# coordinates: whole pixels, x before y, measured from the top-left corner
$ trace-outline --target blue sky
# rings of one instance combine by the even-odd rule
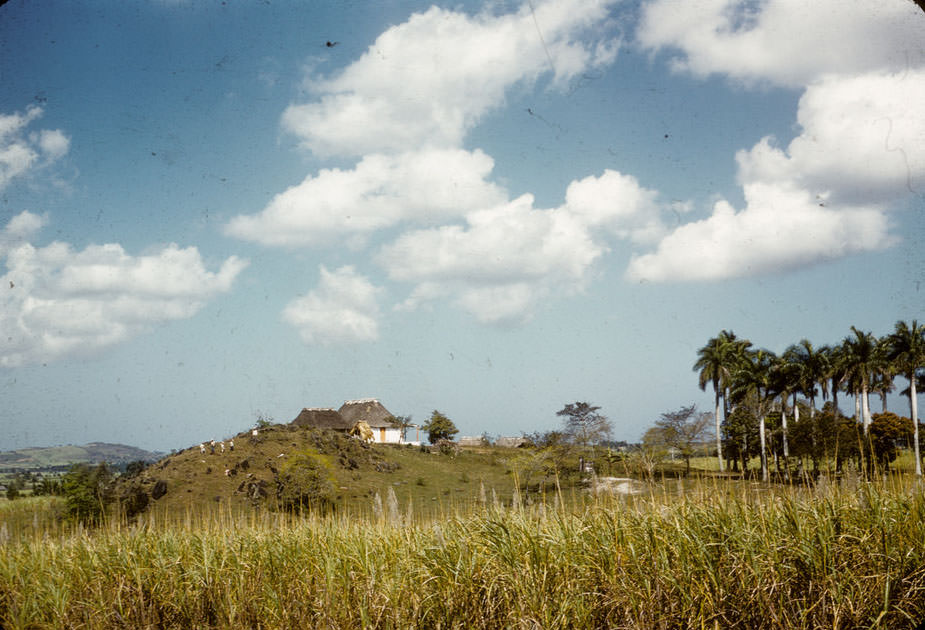
[[[304,406],[339,406],[346,398],[377,397],[393,412],[424,422],[434,408],[451,416],[463,434],[513,435],[558,427],[557,409],[583,399],[601,406],[619,439],[636,440],[661,412],[692,403],[712,407],[691,369],[698,348],[723,328],[777,352],[805,336],[817,344],[840,342],[854,325],[883,336],[898,319],[924,319],[925,166],[925,16],[912,2],[652,1],[644,3],[576,0],[431,4],[414,2],[11,2],[0,7],[0,418],[0,449],[106,440],[166,451],[244,430],[262,413],[287,422]]]

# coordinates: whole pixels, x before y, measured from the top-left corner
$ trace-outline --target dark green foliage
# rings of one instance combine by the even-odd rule
[[[733,462],[734,470],[738,469],[739,462],[741,462],[743,473],[747,465],[747,461],[759,451],[759,442],[757,428],[757,422],[751,410],[745,406],[737,406],[725,419],[722,424],[723,444],[722,448],[725,457]]]
[[[63,492],[61,481],[60,479],[42,477],[37,481],[33,483],[33,496],[40,496],[61,495]]]
[[[121,505],[123,512],[127,518],[132,518],[144,511],[147,507],[149,503],[149,496],[145,489],[139,485],[135,485],[130,488],[128,492],[121,500]]]
[[[874,458],[884,471],[889,469],[890,463],[894,461],[898,454],[898,445],[911,443],[913,432],[913,427],[911,419],[888,412],[873,415],[869,431],[870,446],[873,452]]]
[[[76,464],[63,476],[61,484],[65,500],[65,508],[64,515],[67,519],[89,524],[99,524],[103,519],[107,507],[112,500],[112,475],[108,467],[104,462],[94,466],[86,464]]]
[[[555,430],[544,432],[536,432],[529,434],[525,434],[524,437],[530,444],[537,448],[544,448],[564,446],[567,445],[567,436],[564,432]]]
[[[441,440],[451,440],[458,432],[458,430],[453,422],[445,415],[437,410],[434,410],[429,421],[420,428],[428,433],[428,441],[432,444],[436,444]]]
[[[123,473],[123,477],[127,478],[132,478],[136,476],[142,472],[146,467],[147,463],[141,460],[136,460],[127,464]]]
[[[333,509],[335,500],[335,486],[331,465],[323,455],[311,449],[292,454],[283,464],[277,474],[277,498],[280,508],[291,511],[311,510],[319,512],[326,512]]]

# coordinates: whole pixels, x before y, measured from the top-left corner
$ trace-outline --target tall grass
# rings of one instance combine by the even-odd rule
[[[340,516],[299,518],[265,512],[245,518],[220,509],[210,517],[191,513],[185,523],[148,521],[131,526],[113,525],[100,531],[74,530],[11,540],[0,548],[0,624],[4,628],[664,628],[915,628],[925,617],[925,496],[922,489],[894,481],[810,490],[741,483],[704,483],[679,495],[655,489],[645,496],[567,501],[521,507],[486,507],[424,519],[409,510],[383,510],[380,518]]]

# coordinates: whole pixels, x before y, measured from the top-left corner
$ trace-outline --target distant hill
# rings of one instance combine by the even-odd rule
[[[163,454],[149,451],[126,445],[94,442],[81,446],[70,445],[50,447],[33,447],[4,452],[0,452],[0,470],[5,471],[38,470],[59,470],[64,469],[75,463],[97,463],[103,461],[117,465],[139,460],[150,462],[157,461]]]

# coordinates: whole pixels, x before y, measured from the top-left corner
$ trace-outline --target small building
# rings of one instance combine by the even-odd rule
[[[373,430],[375,443],[400,444],[420,444],[420,428],[416,425],[402,427],[400,423],[396,422],[394,415],[385,408],[378,399],[369,398],[346,401],[337,412],[351,428],[360,422],[364,422]],[[413,432],[413,439],[408,439],[408,432]]]
[[[481,447],[488,446],[488,441],[482,436],[463,436],[458,439],[458,445],[461,447]]]
[[[527,439],[523,437],[498,437],[495,442],[495,446],[507,448],[520,448],[528,445]]]

